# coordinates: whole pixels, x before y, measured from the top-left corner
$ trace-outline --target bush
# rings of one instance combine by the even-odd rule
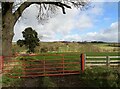
[[[45,53],[48,52],[48,48],[47,47],[43,47],[42,49],[41,47],[41,53]]]
[[[82,79],[86,84],[87,86],[92,87],[112,87],[116,88],[120,87],[120,76],[118,72],[119,71],[114,70],[110,68],[100,67],[94,67],[91,69],[87,68],[85,71],[82,75]]]

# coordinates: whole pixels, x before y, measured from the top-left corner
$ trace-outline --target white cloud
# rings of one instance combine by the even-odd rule
[[[81,41],[83,39],[79,36],[81,35],[75,34],[74,35],[70,35],[64,36],[65,37],[61,40],[66,41],[66,40],[69,41]]]
[[[75,41],[98,41],[113,42],[118,42],[118,34],[120,35],[120,33],[118,33],[118,27],[118,22],[115,22],[111,24],[110,27],[109,27],[98,32],[89,32],[86,34],[81,34],[83,35],[76,34],[64,36],[62,40]]]
[[[36,6],[34,5],[32,5],[32,6],[26,9],[23,14],[22,19],[20,19],[20,21],[16,23],[15,28],[14,26],[15,30],[15,36],[13,40],[13,41],[17,41],[19,39],[17,38],[22,38],[22,33],[21,33],[26,27],[30,26],[38,32],[38,34],[43,36],[42,41],[61,40],[60,39],[59,37],[59,39],[57,38],[58,36],[59,35],[64,38],[64,36],[69,35],[71,33],[72,29],[82,29],[89,28],[93,26],[92,20],[89,16],[85,15],[79,15],[80,12],[81,11],[75,8],[71,9],[66,9],[66,13],[65,16],[62,12],[58,12],[58,13],[59,14],[54,17],[49,19],[47,24],[46,22],[44,25],[38,24],[38,22],[36,18],[38,10]],[[76,16],[78,16],[77,20],[76,17]],[[61,11],[61,7],[60,10],[58,11]]]
[[[43,25],[39,24],[36,18],[38,11],[37,7],[34,5],[33,5],[24,11],[22,18],[19,22],[17,22],[14,28],[15,28],[15,33],[14,40],[12,41],[17,41],[18,39],[22,39],[22,33],[21,33],[26,27],[30,26],[37,31],[40,36],[42,35],[44,37],[40,40],[43,41],[56,41],[60,40],[77,41],[81,41],[85,40],[89,41],[93,40],[110,41],[118,41],[118,22],[112,23],[108,29],[102,29],[101,31],[97,32],[89,32],[86,34],[80,34],[76,32],[74,34],[73,30],[76,30],[80,32],[86,29],[90,29],[94,27],[95,26],[94,23],[96,20],[96,18],[94,17],[98,16],[103,15],[104,12],[103,7],[103,3],[95,3],[96,5],[95,7],[90,9],[90,10],[82,12],[81,11],[74,8],[72,9],[66,9],[66,13],[65,15],[63,14],[61,9],[57,12],[58,14],[52,18],[49,19],[48,22]]]
[[[115,23],[112,23],[108,29],[103,30],[99,32],[92,32],[88,33],[84,36],[81,37],[85,39],[84,40],[90,41],[95,40],[101,41],[114,42],[118,42],[118,22],[113,22]],[[120,34],[119,33],[119,35],[120,35]]]
[[[88,16],[84,14],[82,15],[80,15],[76,22],[76,23],[75,27],[79,29],[82,29],[89,28],[93,27],[93,23],[91,18]]]

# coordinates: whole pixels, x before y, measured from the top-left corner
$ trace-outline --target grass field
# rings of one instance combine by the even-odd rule
[[[68,58],[66,57],[73,58],[78,58],[79,60],[81,53],[87,54],[85,55],[87,56],[120,56],[119,50],[120,50],[119,44],[113,43],[76,43],[78,42],[71,43],[73,42],[69,43],[55,42],[41,42],[39,47],[38,45],[35,50],[36,55],[37,54],[44,55],[59,54],[64,55],[64,58]],[[23,53],[21,54],[26,53],[27,49],[24,47],[20,47],[15,44],[17,43],[14,43],[13,46],[13,52],[21,53]],[[33,57],[36,59],[43,59],[43,56],[36,56],[38,57]],[[47,57],[48,56],[44,57],[47,58]],[[59,58],[59,56],[56,57]]]
[[[116,43],[112,44],[114,43],[70,43],[54,42],[40,42],[40,46],[38,46],[35,48],[35,52],[38,53],[47,53],[45,52],[50,53],[59,53],[63,52],[61,53],[68,52],[74,52],[85,53],[89,53],[90,55],[90,52],[94,53],[98,52],[96,53],[103,52],[107,52],[105,53],[110,52],[119,52],[120,50],[119,43],[116,47]],[[26,52],[27,50],[24,46],[22,47],[17,46],[15,42],[13,45],[13,52]]]

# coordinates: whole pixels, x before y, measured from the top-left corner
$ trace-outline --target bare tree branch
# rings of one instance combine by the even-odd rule
[[[55,5],[62,8],[63,12],[64,15],[65,13],[65,7],[68,8],[72,8],[68,5],[64,4],[60,2],[25,2],[22,4],[21,5],[13,14],[17,20],[19,18],[24,10],[32,4],[39,4],[39,5],[43,4],[45,8],[45,6],[44,4],[50,4]]]

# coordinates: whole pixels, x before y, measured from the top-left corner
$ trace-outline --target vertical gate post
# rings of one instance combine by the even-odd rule
[[[3,56],[0,56],[0,72],[4,71],[3,70],[3,65],[4,61]]]
[[[81,68],[82,74],[84,72],[85,68],[85,56],[82,52],[81,56],[80,60],[81,58]]]

